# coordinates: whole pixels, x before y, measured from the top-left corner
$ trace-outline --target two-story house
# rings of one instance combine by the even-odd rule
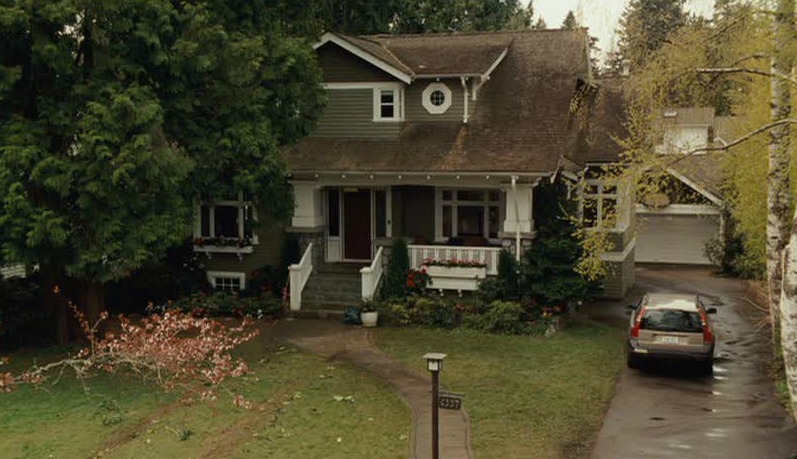
[[[601,152],[602,144],[584,147],[582,118],[578,113],[595,88],[590,72],[587,30],[549,30],[451,34],[387,35],[356,37],[327,32],[315,46],[329,103],[314,133],[284,153],[295,195],[295,213],[288,231],[299,236],[303,258],[291,271],[291,305],[293,309],[348,303],[373,294],[394,237],[408,239],[412,267],[419,267],[425,258],[477,260],[486,263],[486,274],[496,274],[498,254],[503,247],[518,255],[530,247],[535,237],[535,186],[561,172],[576,191],[591,158],[617,160],[617,146]],[[605,255],[613,274],[606,281],[606,294],[621,298],[633,282],[634,239],[631,207],[617,191],[590,183],[585,197],[599,214],[615,207],[623,209],[613,232],[616,242],[613,251]],[[240,289],[247,280],[248,257],[265,260],[259,253],[280,239],[274,228],[260,228],[257,245],[229,248],[229,254],[215,254],[209,264],[214,285]],[[224,203],[229,235],[253,238],[245,223],[254,210],[244,197]],[[219,216],[219,208],[204,210],[197,231],[209,234]],[[265,238],[262,231],[274,232]]]

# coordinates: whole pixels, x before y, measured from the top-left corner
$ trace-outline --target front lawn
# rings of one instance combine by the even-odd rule
[[[131,378],[103,376],[87,381],[89,392],[72,378],[64,378],[59,384],[36,390],[28,386],[9,394],[0,394],[0,455],[3,459],[94,458],[267,458],[285,459],[292,458],[407,458],[411,417],[408,407],[388,386],[363,370],[338,362],[331,364],[323,359],[298,352],[292,348],[256,339],[241,349],[253,372],[249,375],[232,383],[233,390],[246,396],[254,405],[250,410],[235,408],[227,397],[213,404],[197,403],[186,405],[174,394],[164,394]],[[18,368],[31,359],[29,354],[12,355],[13,365]]]
[[[425,370],[425,363],[421,357],[428,352],[442,352],[448,354],[441,377],[441,384],[451,391],[465,393],[463,405],[471,418],[475,454],[479,459],[532,458],[570,458],[587,457],[613,393],[615,381],[624,363],[622,335],[619,330],[589,322],[578,322],[548,338],[541,337],[489,335],[467,330],[442,331],[435,328],[378,329],[377,342],[380,349],[418,369]]]

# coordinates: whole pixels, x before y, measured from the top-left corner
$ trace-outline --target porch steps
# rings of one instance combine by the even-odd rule
[[[313,311],[325,311],[329,313],[335,312],[342,313],[347,307],[359,305],[361,301],[361,280],[360,269],[365,265],[351,264],[325,264],[315,271],[311,276],[302,294],[302,310]]]

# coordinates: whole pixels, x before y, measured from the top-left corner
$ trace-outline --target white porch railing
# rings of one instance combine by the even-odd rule
[[[379,247],[370,266],[364,267],[360,270],[361,276],[361,288],[362,298],[365,300],[373,299],[375,293],[383,273],[383,247]]]
[[[290,265],[289,270],[290,296],[290,309],[297,312],[301,307],[301,300],[302,292],[313,270],[312,259],[313,243],[310,243],[304,253],[299,263]]]
[[[448,260],[452,259],[478,261],[486,264],[486,275],[496,275],[499,255],[502,249],[501,247],[474,247],[431,245],[409,245],[410,264],[411,268],[416,269],[420,268],[425,259]]]

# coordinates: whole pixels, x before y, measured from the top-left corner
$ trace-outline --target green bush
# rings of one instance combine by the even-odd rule
[[[519,274],[519,266],[517,260],[508,250],[504,249],[499,254],[497,270],[497,278],[503,290],[503,296],[497,299],[517,301],[520,297]]]
[[[389,262],[385,274],[385,280],[382,289],[382,297],[386,299],[392,299],[401,298],[406,295],[406,279],[409,268],[409,251],[406,243],[402,238],[397,238],[393,243]]]
[[[280,298],[268,295],[260,297],[239,297],[238,295],[225,292],[215,292],[210,294],[198,293],[174,302],[167,303],[161,307],[167,309],[175,308],[198,317],[237,317],[248,316],[260,318],[265,317],[279,317],[283,311],[282,302]]]
[[[466,327],[489,333],[504,334],[522,334],[526,332],[526,326],[524,322],[524,316],[525,312],[522,305],[515,302],[496,301],[491,303],[485,313],[468,313],[463,316],[462,321]]]

